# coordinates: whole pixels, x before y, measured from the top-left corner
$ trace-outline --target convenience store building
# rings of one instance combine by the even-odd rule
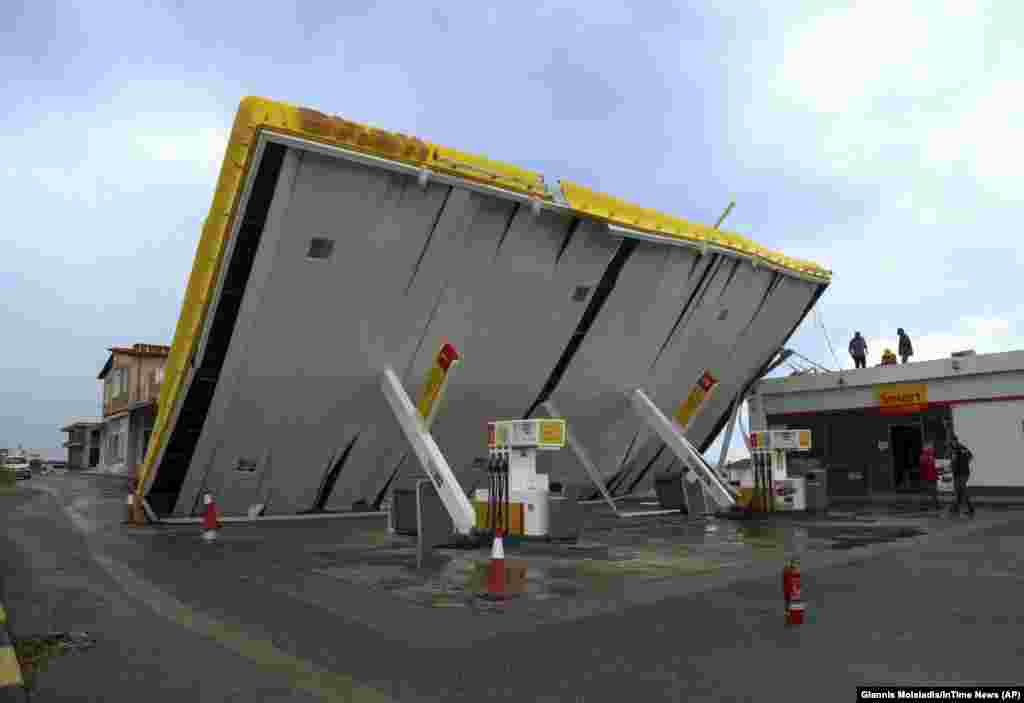
[[[933,441],[941,466],[949,457],[948,441],[951,430],[974,454],[971,483],[975,495],[1024,495],[1024,351],[979,355],[967,351],[939,360],[825,373],[766,379],[756,384],[748,398],[751,429],[811,429],[813,447],[807,458],[826,469],[830,496],[849,497],[918,490],[918,460],[923,443]]]

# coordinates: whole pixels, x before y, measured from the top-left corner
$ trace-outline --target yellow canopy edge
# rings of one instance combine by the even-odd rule
[[[817,264],[786,256],[762,246],[738,234],[691,222],[685,219],[638,206],[612,196],[589,189],[584,186],[566,181],[561,181],[561,191],[573,210],[618,225],[665,235],[697,243],[704,243],[731,250],[743,255],[758,258],[781,268],[828,282],[831,277],[831,272]]]
[[[427,142],[419,138],[379,129],[312,110],[258,97],[245,97],[241,102],[233,124],[209,214],[205,220],[166,366],[159,401],[159,409],[144,463],[139,471],[137,492],[141,498],[156,458],[169,437],[169,417],[179,402],[190,359],[194,355],[219,269],[258,131],[268,129],[459,177],[548,201],[552,201],[543,174]],[[610,222],[697,242],[705,242],[763,259],[787,270],[827,282],[832,274],[822,267],[770,251],[737,234],[721,231],[652,210],[646,209],[569,182],[562,182],[561,191],[573,211]]]

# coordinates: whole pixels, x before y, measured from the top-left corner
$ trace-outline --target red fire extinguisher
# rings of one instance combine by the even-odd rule
[[[783,569],[783,593],[785,602],[787,606],[794,601],[800,600],[800,579],[799,562],[795,559],[791,559]]]
[[[783,568],[783,589],[785,604],[785,619],[787,625],[797,625],[803,623],[804,606],[801,593],[801,579],[799,567],[799,560],[793,559]]]

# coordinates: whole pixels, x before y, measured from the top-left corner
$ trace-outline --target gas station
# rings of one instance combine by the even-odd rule
[[[225,521],[386,516],[391,535],[417,534],[428,547],[454,543],[486,545],[500,529],[510,541],[573,541],[595,516],[629,525],[734,512],[742,507],[774,510],[776,494],[785,510],[801,504],[785,471],[785,439],[767,435],[772,474],[759,470],[735,483],[702,455],[723,429],[728,433],[751,386],[777,366],[783,346],[829,284],[830,271],[772,251],[736,234],[638,206],[565,180],[552,183],[541,174],[423,141],[258,97],[241,103],[209,217],[206,221],[165,373],[158,416],[135,496],[151,522],[194,521],[212,494]],[[653,506],[642,495],[671,482]]]

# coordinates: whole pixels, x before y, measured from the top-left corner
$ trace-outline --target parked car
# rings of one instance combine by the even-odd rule
[[[4,464],[5,469],[14,473],[17,480],[32,478],[32,471],[28,460],[24,457],[20,457],[8,456]]]
[[[53,471],[57,471],[62,472],[66,470],[66,462],[62,461],[53,461],[44,463],[41,473],[43,474],[47,474]]]

